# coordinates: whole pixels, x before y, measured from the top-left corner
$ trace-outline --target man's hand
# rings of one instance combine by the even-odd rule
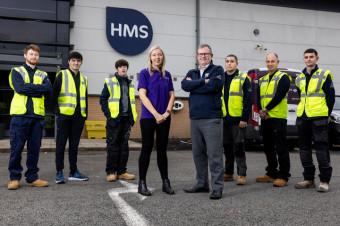
[[[265,112],[262,110],[260,110],[259,114],[261,119],[264,120],[265,120],[269,119],[269,115]]]
[[[243,121],[240,121],[239,126],[241,128],[246,128],[247,126],[247,122]]]
[[[209,79],[205,79],[205,83],[208,83],[209,81]]]
[[[190,81],[193,80],[189,77],[188,77],[185,79]]]

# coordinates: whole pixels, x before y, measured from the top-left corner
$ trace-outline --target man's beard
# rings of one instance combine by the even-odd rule
[[[37,60],[33,61],[35,60],[31,60],[27,59],[27,61],[30,65],[34,65],[34,67],[37,63]]]

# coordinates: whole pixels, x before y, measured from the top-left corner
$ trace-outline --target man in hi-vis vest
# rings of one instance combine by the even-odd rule
[[[82,75],[79,70],[82,64],[83,58],[79,52],[70,52],[68,62],[69,68],[58,72],[53,87],[53,102],[57,121],[56,157],[55,161],[57,173],[55,183],[60,184],[66,183],[64,177],[62,170],[64,169],[64,154],[67,141],[69,138],[69,151],[68,151],[70,170],[68,180],[83,181],[87,181],[89,178],[80,173],[77,167],[77,159],[79,143],[85,120],[87,119],[88,106],[87,102],[87,89],[88,81],[87,77]]]
[[[255,178],[257,182],[273,182],[273,185],[277,187],[282,187],[287,185],[288,179],[290,176],[290,162],[289,151],[286,139],[287,123],[287,113],[288,107],[287,100],[291,79],[289,75],[278,70],[279,60],[276,53],[269,53],[266,58],[266,63],[269,73],[259,79],[257,93],[257,105],[261,120],[261,126],[263,139],[264,149],[268,165],[265,170],[267,171],[264,176]]]
[[[24,49],[24,55],[26,62],[23,66],[12,68],[9,77],[9,82],[10,86],[14,91],[14,95],[11,103],[10,112],[12,118],[10,124],[10,139],[11,151],[9,164],[10,180],[8,187],[9,190],[15,190],[19,188],[20,180],[22,176],[23,167],[21,165],[21,159],[22,151],[26,142],[27,142],[27,161],[26,159],[27,170],[25,174],[27,186],[40,187],[47,187],[49,183],[38,178],[38,163],[44,120],[45,111],[44,102],[45,96],[49,94],[51,90],[51,84],[47,76],[47,73],[39,70],[36,66],[38,62],[40,49],[38,46],[31,44]]]
[[[312,156],[312,140],[314,140],[314,146],[319,167],[320,184],[316,190],[320,192],[327,192],[329,189],[329,183],[332,173],[332,169],[328,147],[328,120],[333,108],[335,100],[335,92],[332,80],[333,76],[329,70],[325,70],[318,68],[317,62],[319,58],[317,51],[314,49],[307,49],[304,53],[303,59],[306,66],[302,73],[297,77],[295,81],[300,97],[300,102],[298,106],[296,124],[298,128],[299,139],[300,157],[304,170],[303,175],[305,179],[294,186],[298,189],[311,188],[315,187],[314,179],[316,170]]]
[[[136,179],[134,175],[127,172],[127,165],[129,154],[129,150],[128,141],[129,139],[131,126],[136,122],[137,116],[135,101],[135,91],[133,82],[127,77],[127,73],[129,65],[127,61],[123,59],[121,59],[115,62],[115,67],[117,71],[112,78],[106,78],[105,81],[104,87],[101,94],[100,99],[101,108],[107,119],[106,129],[107,139],[107,149],[106,168],[107,180],[109,183],[117,180],[116,173],[119,179],[131,180]]]
[[[238,177],[236,183],[238,185],[242,185],[246,184],[246,170],[247,172],[246,158],[244,148],[244,138],[247,125],[251,109],[252,101],[252,92],[250,79],[247,75],[247,72],[242,72],[237,69],[238,63],[238,58],[233,54],[226,56],[225,63],[226,70],[225,74],[224,95],[224,100],[226,108],[226,115],[223,119],[223,144],[225,156],[225,164],[224,181],[234,181],[234,163],[236,159]]]

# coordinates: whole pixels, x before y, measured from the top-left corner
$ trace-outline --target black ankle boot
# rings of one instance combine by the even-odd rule
[[[163,180],[163,184],[162,188],[163,192],[167,193],[167,194],[171,195],[175,194],[175,193],[172,188],[171,188],[169,179],[165,179]]]
[[[146,185],[146,181],[144,180],[140,180],[139,182],[138,193],[145,196],[151,196],[151,193],[148,189]]]

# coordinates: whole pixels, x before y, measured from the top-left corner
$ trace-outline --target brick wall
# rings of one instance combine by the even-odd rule
[[[172,110],[171,121],[171,125],[169,137],[170,139],[179,138],[190,138],[190,127],[189,112],[188,99],[175,99],[181,101],[184,105],[183,109],[174,113]],[[106,121],[106,118],[101,110],[101,107],[99,103],[99,96],[90,96],[88,99],[89,108],[88,111],[88,121]],[[138,98],[136,98],[136,106],[138,115],[138,119],[131,131],[130,139],[131,137],[137,139],[141,138],[140,125],[139,121],[141,113],[141,100]],[[83,138],[86,138],[87,136],[86,128],[84,128],[82,135]]]

